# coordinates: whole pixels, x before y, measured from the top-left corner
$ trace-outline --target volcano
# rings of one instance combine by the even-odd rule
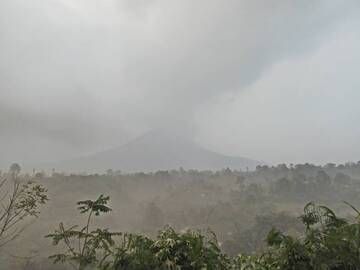
[[[253,169],[262,162],[242,157],[229,156],[217,153],[206,149],[191,140],[175,134],[165,134],[162,132],[150,132],[122,146],[100,152],[87,156],[51,164],[51,167],[58,171],[85,172],[103,172],[108,169],[119,170],[126,172],[147,172],[152,171],[177,169],[181,167],[185,169],[210,170],[216,170],[226,168],[242,170],[249,169]]]

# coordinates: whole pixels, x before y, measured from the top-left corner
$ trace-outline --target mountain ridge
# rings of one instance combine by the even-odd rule
[[[119,170],[126,172],[135,172],[142,171],[147,172],[151,171],[177,169],[181,167],[187,169],[210,170],[216,170],[225,168],[238,169],[253,169],[262,162],[243,157],[230,156],[221,154],[204,148],[188,138],[175,134],[165,134],[161,132],[149,132],[121,146],[99,152],[89,155],[64,161],[54,162],[45,166],[48,168],[53,168],[57,171],[84,172],[103,172],[108,169]]]

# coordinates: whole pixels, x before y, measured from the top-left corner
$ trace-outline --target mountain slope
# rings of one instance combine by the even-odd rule
[[[221,154],[204,149],[188,139],[175,135],[167,135],[157,132],[150,132],[138,138],[123,146],[88,156],[71,160],[59,162],[50,165],[58,171],[70,171],[103,172],[107,169],[121,170],[126,172],[163,170],[176,169],[180,167],[187,169],[197,169],[201,170],[210,169],[214,170],[228,167],[234,169],[251,169],[262,163],[247,158],[226,156]]]

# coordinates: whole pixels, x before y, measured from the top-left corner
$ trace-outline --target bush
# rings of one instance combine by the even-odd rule
[[[228,256],[221,251],[215,234],[210,231],[203,233],[189,230],[181,233],[176,232],[173,228],[167,227],[160,231],[156,237],[152,238],[142,235],[110,232],[106,229],[100,229],[90,230],[90,225],[93,214],[98,215],[111,211],[106,205],[110,199],[101,195],[98,199],[79,202],[79,212],[88,214],[86,225],[79,230],[75,230],[76,226],[66,229],[60,223],[60,229],[53,234],[46,236],[53,239],[54,244],[64,243],[65,252],[51,256],[54,262],[68,262],[74,265],[76,269],[82,270],[90,266],[96,269],[107,270],[143,270],[152,269],[163,270],[167,269],[198,270],[208,269],[257,270],[268,270],[272,269],[285,270],[353,270],[360,269],[360,212],[354,207],[349,205],[356,213],[356,217],[353,222],[340,218],[330,209],[325,206],[320,206],[310,203],[305,206],[304,213],[300,218],[306,227],[305,234],[299,238],[292,237],[284,234],[276,229],[272,229],[267,236],[268,249],[261,254],[250,256],[241,255],[234,257]]]

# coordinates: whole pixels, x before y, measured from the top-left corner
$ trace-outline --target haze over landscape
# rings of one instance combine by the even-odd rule
[[[0,0],[0,270],[299,270],[360,270],[360,76],[360,0],[354,0],[30,0]]]

